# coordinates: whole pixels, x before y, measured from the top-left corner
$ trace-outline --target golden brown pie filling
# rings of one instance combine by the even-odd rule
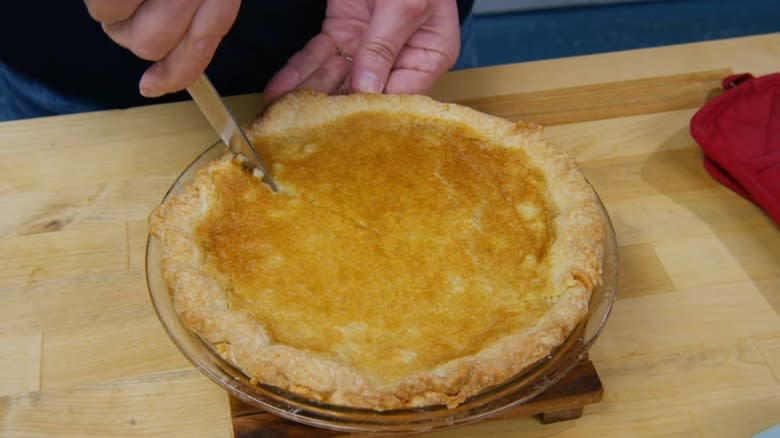
[[[255,382],[274,386],[308,399],[338,405],[382,410],[443,404],[451,408],[517,375],[561,345],[588,311],[589,297],[600,282],[607,223],[595,194],[570,156],[544,142],[539,126],[511,122],[453,104],[440,103],[424,96],[359,94],[330,96],[304,91],[293,92],[273,104],[248,131],[283,192],[274,193],[228,156],[200,169],[192,182],[166,201],[150,215],[150,234],[160,241],[162,274],[169,286],[176,311],[185,326],[202,337]]]
[[[557,301],[559,293],[551,288],[547,252],[555,239],[552,222],[557,213],[547,194],[547,182],[523,151],[492,144],[468,126],[458,122],[364,112],[294,133],[296,146],[274,144],[274,138],[255,139],[285,193],[275,194],[238,165],[219,168],[212,173],[216,189],[213,205],[196,226],[195,239],[206,259],[206,268],[227,292],[231,309],[248,311],[267,331],[274,343],[287,345],[347,364],[382,385],[412,373],[430,370],[453,359],[477,353],[507,333],[518,333],[534,325]]]

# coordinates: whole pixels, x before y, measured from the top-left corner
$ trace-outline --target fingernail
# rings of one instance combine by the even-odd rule
[[[146,97],[151,98],[158,97],[165,93],[154,87],[149,84],[149,80],[144,75],[139,84],[139,90],[140,94]]]
[[[369,93],[378,93],[381,91],[380,86],[379,79],[375,73],[369,72],[364,72],[358,77],[357,86],[357,91]]]

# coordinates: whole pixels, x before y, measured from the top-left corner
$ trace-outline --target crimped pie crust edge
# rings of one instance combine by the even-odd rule
[[[465,123],[496,143],[509,148],[523,148],[547,180],[550,199],[558,210],[554,223],[556,238],[550,250],[551,282],[561,293],[559,301],[531,329],[507,335],[474,355],[458,358],[427,372],[409,375],[391,385],[380,387],[351,367],[289,346],[273,344],[263,327],[244,312],[229,310],[227,294],[215,280],[204,273],[203,258],[195,242],[194,231],[197,222],[207,210],[215,188],[209,173],[221,166],[230,165],[231,156],[227,156],[198,171],[193,183],[151,213],[149,220],[150,233],[161,242],[163,276],[170,288],[176,310],[185,326],[218,347],[221,354],[239,367],[254,380],[282,388],[304,397],[333,404],[381,410],[442,404],[453,407],[483,390],[506,380],[542,358],[559,346],[588,311],[588,303],[592,290],[600,283],[603,254],[606,238],[606,222],[595,194],[569,155],[544,143],[540,127],[522,122],[514,123],[458,105],[437,102],[424,96],[357,94],[333,97],[303,90],[291,93],[273,105],[247,130],[250,139],[284,134],[289,129],[315,126],[362,111],[410,114]]]

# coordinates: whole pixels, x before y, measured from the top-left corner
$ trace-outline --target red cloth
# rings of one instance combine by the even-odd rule
[[[723,80],[724,92],[701,108],[692,118],[690,127],[692,135],[705,153],[704,167],[711,176],[736,192],[755,203],[770,215],[780,225],[780,73],[757,78],[749,74],[732,75]]]

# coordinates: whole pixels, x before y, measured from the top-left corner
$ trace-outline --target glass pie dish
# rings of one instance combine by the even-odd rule
[[[147,284],[156,313],[169,336],[185,357],[201,372],[228,391],[233,397],[283,418],[312,426],[348,432],[415,432],[433,430],[478,421],[492,416],[533,399],[564,377],[585,355],[598,337],[606,322],[616,296],[618,260],[617,247],[613,229],[606,211],[601,204],[602,211],[608,222],[608,237],[603,266],[602,285],[593,292],[589,305],[590,313],[561,345],[549,355],[503,383],[479,393],[454,408],[439,405],[421,408],[380,411],[340,406],[309,400],[272,386],[251,383],[249,378],[239,369],[221,357],[211,345],[183,325],[175,311],[168,287],[162,276],[160,243],[150,236],[147,242],[146,261]],[[198,170],[224,154],[225,146],[219,141],[205,150],[177,179],[165,196],[162,202],[176,195],[193,180]]]

